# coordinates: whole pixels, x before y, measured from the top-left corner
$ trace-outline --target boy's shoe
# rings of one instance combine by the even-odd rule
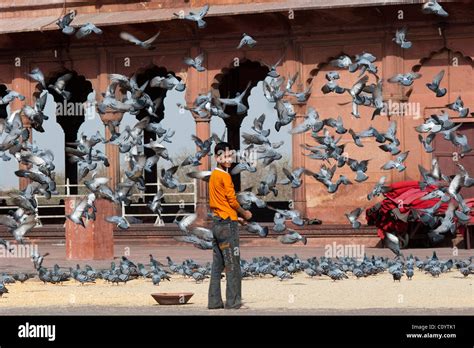
[[[224,304],[221,305],[216,307],[208,307],[209,310],[220,309],[224,309]]]
[[[241,309],[249,309],[249,307],[247,305],[243,304],[240,305],[235,307],[228,307],[225,309],[236,309],[234,310]]]

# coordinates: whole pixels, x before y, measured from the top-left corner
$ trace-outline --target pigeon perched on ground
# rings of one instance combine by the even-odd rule
[[[333,281],[345,279],[348,279],[348,277],[343,271],[338,268],[331,268],[328,272],[327,274]]]
[[[0,299],[4,294],[9,293],[9,292],[4,283],[0,283]]]

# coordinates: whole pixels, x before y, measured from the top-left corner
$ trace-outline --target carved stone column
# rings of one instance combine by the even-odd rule
[[[197,219],[199,223],[207,222],[208,214],[208,202],[209,198],[208,183],[202,180],[197,180],[196,184],[197,196],[196,209]],[[195,118],[196,126],[196,136],[203,140],[210,138],[210,118],[202,119],[197,117]],[[199,171],[206,171],[211,169],[211,161],[209,155],[201,159],[201,164],[198,168]]]
[[[306,157],[302,155],[301,145],[305,143],[305,134],[304,133],[300,134],[292,134],[292,168],[293,170],[299,167],[305,167],[305,159]],[[299,210],[302,216],[306,216],[306,181],[305,174],[301,176],[302,181],[302,185],[298,188],[292,189],[293,195],[293,208]],[[296,116],[294,121],[292,127],[294,127],[303,122],[305,115],[305,108],[306,104],[294,104],[294,108],[296,113]]]

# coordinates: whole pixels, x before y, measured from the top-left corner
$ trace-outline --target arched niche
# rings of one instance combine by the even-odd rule
[[[61,68],[45,74],[45,83],[49,94],[45,110],[50,119],[45,122],[45,134],[35,133],[33,140],[42,138],[45,136],[50,135],[52,131],[56,132],[59,128],[54,127],[51,123],[55,122],[59,125],[63,132],[63,141],[58,140],[58,145],[55,149],[64,148],[61,144],[77,142],[78,134],[78,130],[84,121],[85,105],[88,96],[93,90],[92,83],[83,76],[78,74],[75,70]],[[77,163],[70,163],[67,159],[66,155],[61,154],[61,159],[64,158],[64,172],[65,180],[69,179],[71,185],[78,185]],[[65,90],[70,92],[71,96],[68,101],[62,96],[49,87],[55,83],[59,77],[69,73],[73,76],[65,84]],[[43,88],[38,83],[33,94],[35,100],[43,93]],[[78,191],[77,187],[70,187],[70,194],[76,194]],[[53,148],[53,152],[58,152]]]
[[[249,89],[243,99],[243,103],[248,107],[248,98],[253,87],[257,85],[259,81],[264,80],[269,70],[259,62],[243,58],[236,67],[232,62],[228,67],[223,68],[215,77],[211,86],[213,95],[223,98],[232,98],[236,96],[236,93],[240,93],[244,91],[250,81]],[[243,119],[247,116],[247,112],[238,116],[236,106],[226,106],[225,111],[230,117],[224,120],[227,132],[227,140],[235,150],[240,150],[240,129]],[[235,189],[238,192],[241,188],[240,174],[232,177]]]

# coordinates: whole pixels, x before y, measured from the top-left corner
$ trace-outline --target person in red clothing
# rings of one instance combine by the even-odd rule
[[[208,309],[215,309],[221,308],[232,309],[236,309],[243,308],[241,297],[241,280],[239,234],[238,228],[239,222],[238,214],[248,221],[252,216],[251,212],[242,208],[237,200],[231,176],[227,171],[230,167],[235,158],[234,153],[229,143],[221,142],[216,145],[214,150],[217,166],[212,172],[209,181],[209,205],[213,213],[213,258],[208,298]],[[224,269],[226,274],[226,302],[224,306],[221,294],[221,275]]]

